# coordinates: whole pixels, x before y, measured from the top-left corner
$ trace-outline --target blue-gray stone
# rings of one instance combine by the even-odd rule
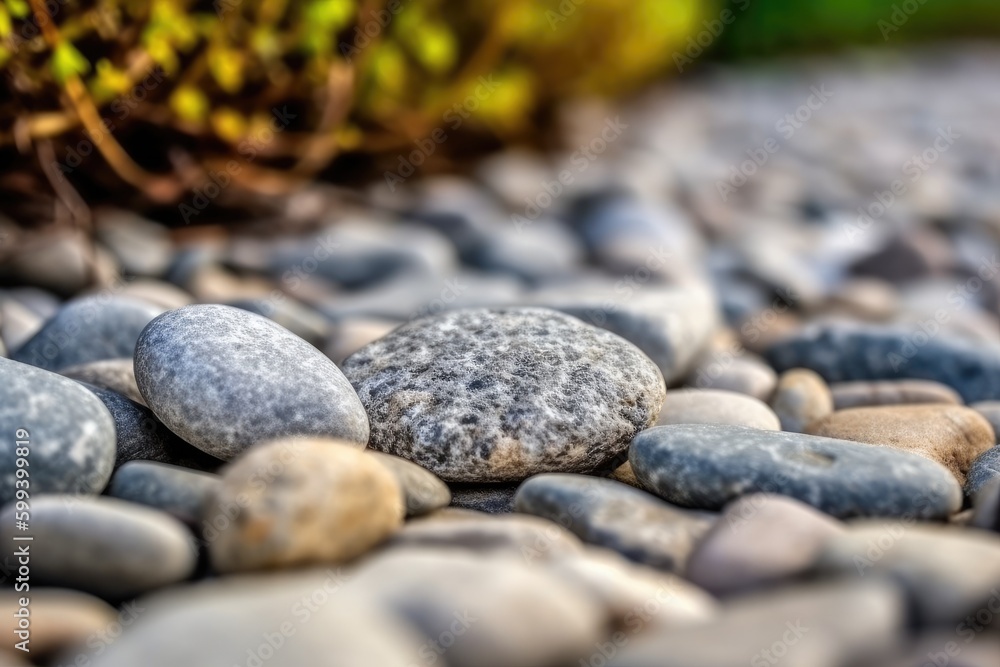
[[[107,490],[107,495],[131,502],[149,506],[164,511],[192,527],[197,526],[202,517],[202,509],[208,500],[222,486],[221,478],[216,475],[158,462],[136,460],[125,463],[114,474]]]
[[[911,329],[842,323],[832,323],[810,327],[772,346],[766,353],[768,361],[780,372],[797,367],[811,368],[831,383],[862,380],[891,380],[909,378],[932,380],[949,386],[957,391],[967,403],[1000,398],[1000,348],[949,338],[939,328],[937,334],[930,335],[918,325]],[[934,321],[927,328],[931,331],[940,326]]]
[[[110,478],[115,460],[115,424],[109,412],[97,398],[78,383],[48,371],[14,361],[0,358],[0,430],[3,434],[3,444],[0,448],[0,504],[15,500],[17,485],[16,468],[17,453],[16,440],[28,440],[27,456],[31,497],[55,493],[78,494],[96,494],[102,491]],[[19,429],[27,430],[28,437],[22,438],[17,435]]]
[[[163,312],[162,308],[137,299],[127,297],[98,295],[78,298],[68,303],[13,355],[15,360],[49,370],[55,370],[99,360],[131,357],[141,330],[155,317]]]
[[[515,498],[515,510],[553,520],[574,533],[585,542],[611,549],[634,561],[672,572],[682,572],[697,541],[708,531],[718,518],[716,514],[675,507],[646,492],[610,479],[570,474],[543,474],[528,479],[520,487]]]
[[[353,389],[336,365],[311,345],[270,320],[240,309],[221,305],[191,305],[163,314],[150,323],[140,336],[134,357],[136,381],[147,404],[163,424],[190,444],[215,457],[228,460],[256,443],[283,437],[308,436],[339,438],[364,448],[369,436],[368,416]]]
[[[753,493],[764,492],[788,495],[839,518],[874,516],[943,519],[960,509],[963,495],[956,479],[945,467],[922,456],[889,448],[796,433],[761,430],[735,426],[698,424],[654,427],[639,434],[631,445],[629,459],[640,485],[668,501],[684,507],[718,510],[734,498]]]
[[[973,497],[992,480],[1000,480],[1000,444],[983,452],[972,464],[966,476],[965,492],[967,496]]]

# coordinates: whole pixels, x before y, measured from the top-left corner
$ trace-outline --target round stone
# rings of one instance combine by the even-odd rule
[[[451,506],[458,508],[472,510],[489,514],[504,514],[514,512],[514,498],[520,483],[453,483],[449,485],[452,497]]]
[[[196,526],[201,517],[203,507],[221,487],[221,478],[216,475],[158,462],[134,460],[123,464],[113,475],[107,493],[113,497],[158,509],[171,515],[190,526]]]
[[[341,371],[316,348],[264,317],[236,308],[218,305],[193,305],[166,313],[149,324],[140,337],[135,354],[135,375],[141,394],[160,421],[186,441],[213,456],[226,461],[256,443],[287,436],[311,436],[339,438],[363,447],[368,439],[368,420],[360,401]]]
[[[769,430],[780,430],[779,418],[765,403],[749,395],[725,390],[697,389],[682,389],[669,391],[656,425],[685,424],[727,424]]]
[[[682,572],[694,545],[715,521],[717,515],[674,507],[645,492],[609,479],[569,474],[546,474],[533,477],[522,484],[514,501],[517,511],[541,516],[567,528],[586,542],[611,549],[636,562],[672,572]]]
[[[856,408],[834,412],[824,419],[814,423],[808,429],[811,434],[889,447],[922,455],[945,465],[962,484],[973,461],[996,443],[992,427],[977,411],[962,406],[943,404],[924,404],[920,405],[896,405]]]
[[[830,388],[833,397],[835,411],[856,407],[887,405],[938,403],[958,405],[962,404],[961,396],[948,386],[935,381],[906,379],[897,380],[842,382],[833,384]]]
[[[390,470],[401,487],[404,497],[408,517],[419,516],[447,506],[451,503],[451,492],[447,484],[429,471],[411,462],[396,456],[374,451],[369,453]]]
[[[776,389],[770,401],[771,406],[780,419],[782,430],[802,433],[810,423],[828,416],[833,410],[833,400],[829,386],[817,373],[808,369],[797,368],[787,371],[779,377]]]
[[[30,531],[15,533],[15,508],[9,505],[0,516],[0,535],[9,545],[14,535],[31,535],[31,583],[79,589],[112,600],[119,600],[186,579],[195,571],[197,549],[190,532],[178,521],[164,513],[113,498],[46,495],[31,499]]]
[[[639,349],[618,336],[547,308],[461,310],[409,322],[345,360],[344,371],[356,388],[372,423],[371,447],[409,459],[449,481],[486,482],[517,481],[536,473],[551,471],[587,472],[601,469],[623,451],[637,432],[655,422],[665,395],[664,379],[655,365]]]
[[[358,556],[385,539],[399,527],[404,517],[404,502],[398,483],[389,469],[367,453],[357,451],[351,444],[333,440],[291,438],[258,445],[222,470],[222,488],[206,503],[203,515],[203,531],[208,542],[212,564],[220,573],[292,566],[313,563],[346,561]]]
[[[139,336],[145,326],[164,310],[158,306],[136,299],[118,296],[97,295],[78,298],[66,304],[29,340],[14,355],[15,360],[50,370],[55,370],[99,360],[132,357]]]
[[[116,439],[115,423],[112,416],[99,399],[78,383],[51,372],[0,357],[0,428],[7,439],[0,451],[0,504],[15,500],[17,488],[27,488],[27,478],[31,497],[44,493],[94,494],[101,492],[110,478],[115,461]],[[28,466],[26,477],[18,477],[16,460],[24,457]]]
[[[960,487],[951,472],[938,463],[909,452],[810,435],[719,425],[677,425],[651,428],[641,433],[630,447],[630,462],[641,485],[668,501],[684,507],[717,510],[739,496],[760,491],[788,495],[836,517],[881,516],[942,519],[959,510],[962,498]]]
[[[985,401],[972,404],[969,406],[980,414],[989,421],[993,428],[998,440],[998,444],[1000,444],[1000,401]]]

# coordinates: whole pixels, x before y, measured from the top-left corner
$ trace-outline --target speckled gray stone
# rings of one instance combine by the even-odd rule
[[[49,370],[54,370],[98,360],[131,357],[140,333],[153,318],[163,312],[162,308],[137,299],[118,296],[97,295],[79,298],[68,303],[15,353],[13,359]]]
[[[109,599],[118,600],[186,579],[193,573],[196,563],[196,548],[191,534],[181,523],[163,512],[113,498],[49,495],[31,498],[31,584],[50,585],[78,589]],[[0,516],[0,537],[10,545],[14,529],[14,506],[8,506]]]
[[[517,511],[547,518],[565,527],[586,542],[609,548],[636,562],[672,572],[682,572],[693,547],[715,522],[717,515],[674,507],[645,492],[609,479],[569,474],[543,474],[531,478],[522,484],[515,497],[515,507]]]
[[[132,356],[125,358],[101,360],[64,368],[59,371],[61,375],[102,388],[111,390],[123,395],[131,400],[144,405],[144,401],[138,389],[135,379]]]
[[[1000,478],[1000,444],[987,450],[978,456],[972,464],[966,476],[965,491],[967,496],[972,497],[988,483],[992,480]]]
[[[110,412],[115,423],[116,439],[115,469],[128,461],[146,460],[172,464],[197,470],[214,471],[223,465],[222,461],[190,445],[163,425],[149,409],[116,392],[82,383],[88,389],[96,395]]]
[[[411,462],[396,456],[374,451],[370,454],[391,471],[402,489],[408,517],[419,516],[450,505],[451,500],[451,492],[447,484],[431,472]]]
[[[202,509],[210,496],[221,487],[221,478],[216,475],[158,462],[137,460],[125,463],[114,473],[106,494],[120,499],[152,507],[167,513],[191,526],[196,526],[201,517]]]
[[[655,422],[665,395],[663,377],[650,359],[624,339],[564,314],[542,308],[461,310],[409,322],[344,361],[344,370],[364,404],[372,424],[371,447],[412,460],[448,481],[517,481],[536,473],[552,471],[586,472],[600,469],[626,448],[636,432]]]
[[[343,439],[363,447],[368,439],[368,420],[360,401],[341,371],[317,349],[266,318],[236,308],[219,305],[192,305],[166,313],[149,324],[140,337],[135,354],[135,374],[140,391],[153,412],[165,425],[188,442],[211,455],[227,460],[256,443],[287,436],[323,436]]]
[[[111,475],[115,459],[115,424],[109,412],[97,398],[78,383],[50,372],[14,361],[0,358],[0,432],[6,434],[4,444],[0,449],[0,505],[15,499],[15,463],[17,456],[15,441],[18,429],[26,429],[29,435],[28,460],[30,468],[30,491],[32,498],[42,493],[98,494],[106,485]]]
[[[492,514],[505,514],[514,512],[514,498],[520,483],[485,483],[481,484],[469,483],[453,483],[449,485],[452,498],[451,503],[452,507]]]
[[[630,461],[640,484],[668,501],[686,507],[717,510],[736,497],[756,492],[768,492],[791,496],[836,517],[877,516],[910,516],[923,519],[944,518],[960,509],[962,496],[957,480],[945,467],[921,456],[893,449],[816,436],[718,425],[677,425],[657,427],[642,432],[630,447]]]

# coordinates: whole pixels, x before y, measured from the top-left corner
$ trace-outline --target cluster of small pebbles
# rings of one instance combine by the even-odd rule
[[[789,667],[996,667],[1000,662],[1000,180],[1000,80],[993,52],[971,48],[888,63],[870,57],[760,72],[718,72],[617,109],[578,103],[564,118],[566,151],[543,156],[515,149],[488,158],[472,175],[416,178],[389,191],[381,181],[350,201],[318,185],[291,198],[281,219],[228,228],[167,229],[120,210],[95,211],[96,250],[71,233],[0,229],[16,252],[0,266],[0,503],[2,664],[104,667],[311,667],[575,667],[782,665]],[[570,155],[618,116],[626,128],[583,168]],[[30,540],[30,591],[21,588],[14,540]],[[744,167],[771,136],[762,165]],[[15,646],[28,624],[30,654]],[[30,596],[30,625],[16,615]]]

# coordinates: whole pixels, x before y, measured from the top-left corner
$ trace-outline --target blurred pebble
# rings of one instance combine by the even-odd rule
[[[28,611],[30,622],[30,635],[26,645],[34,656],[52,656],[65,649],[83,646],[87,643],[109,642],[134,620],[138,613],[136,605],[127,603],[120,612],[106,602],[88,594],[68,589],[33,587],[30,591]],[[21,641],[17,634],[19,619],[17,613],[21,608],[18,600],[27,596],[13,591],[4,591],[0,596],[0,616],[3,620],[0,631],[9,638],[18,637],[4,643],[2,650],[16,651],[11,644]]]
[[[396,479],[402,490],[407,514],[408,517],[419,516],[447,506],[451,503],[451,493],[447,485],[431,472],[407,460],[380,452],[369,452],[378,462],[387,467]]]
[[[197,527],[202,515],[202,507],[221,489],[221,478],[216,475],[155,461],[133,460],[122,464],[113,475],[107,491],[109,496],[151,507],[171,515],[191,527]]]
[[[501,514],[514,512],[514,498],[520,482],[514,483],[453,483],[449,484],[452,497],[451,507],[474,510],[490,514]]]
[[[694,545],[716,520],[716,515],[674,507],[645,492],[612,480],[569,474],[543,474],[531,478],[522,484],[515,498],[515,507],[517,511],[547,518],[567,528],[586,542],[611,549],[634,561],[667,571],[682,573]]]
[[[400,526],[405,513],[402,494],[394,475],[373,457],[356,450],[352,444],[332,440],[294,438],[258,445],[223,469],[221,489],[204,505],[202,517],[212,563],[216,570],[223,573],[328,562],[342,562],[355,558],[385,539]]]
[[[47,495],[33,498],[31,504],[31,583],[71,588],[92,593],[110,600],[119,600],[187,579],[195,571],[196,549],[192,535],[179,521],[162,512],[112,498]],[[14,506],[8,506],[1,515],[0,534],[9,542],[14,535]]]
[[[912,404],[962,404],[962,398],[950,387],[934,381],[905,379],[899,380],[840,382],[830,386],[836,411],[855,407]]]
[[[742,393],[712,389],[681,389],[669,391],[656,425],[683,424],[725,424],[770,430],[782,430],[777,415],[762,401]]]
[[[131,357],[124,358],[99,360],[66,367],[59,370],[60,375],[105,389],[116,392],[141,405],[146,405],[136,384],[133,361]]]
[[[973,461],[968,471],[965,486],[966,495],[972,497],[989,482],[995,479],[1000,479],[1000,445],[995,445],[984,451]]]
[[[776,389],[770,400],[771,407],[780,419],[782,430],[801,433],[805,432],[808,425],[831,414],[834,408],[831,389],[819,375],[808,369],[797,368],[786,371],[779,376]]]

